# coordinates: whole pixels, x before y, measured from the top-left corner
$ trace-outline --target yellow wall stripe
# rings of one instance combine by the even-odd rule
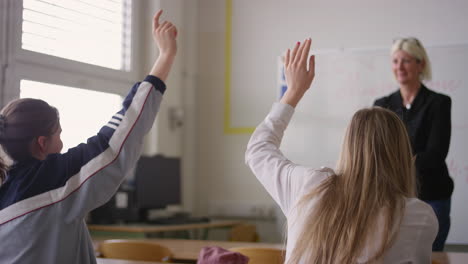
[[[251,134],[256,129],[253,127],[231,127],[231,81],[232,59],[231,61],[232,53],[232,0],[226,0],[226,15],[225,44],[225,93],[224,100],[225,104],[224,111],[224,134]]]

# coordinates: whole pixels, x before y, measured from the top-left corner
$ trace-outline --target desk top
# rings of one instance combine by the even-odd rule
[[[284,249],[285,245],[281,243],[267,243],[245,242],[218,241],[202,240],[167,239],[166,239],[145,239],[145,240],[163,245],[169,248],[173,252],[175,260],[197,260],[199,253],[203,247],[210,246],[216,246],[228,249],[235,247],[256,247],[275,248]],[[442,252],[433,252],[432,256],[436,264],[464,264],[468,263],[468,253]],[[97,249],[99,242],[103,240],[93,239],[95,249]],[[126,263],[115,263],[118,264],[128,264]],[[106,262],[101,264],[107,264]]]
[[[143,261],[127,260],[113,259],[97,258],[97,263],[100,264],[165,264],[161,262],[151,262]]]
[[[468,253],[454,252],[433,252],[432,255],[432,259],[434,262],[432,263],[443,264],[459,264],[468,263]]]
[[[235,247],[254,247],[277,248],[285,248],[283,244],[262,243],[252,242],[239,242],[221,241],[199,240],[172,239],[145,239],[145,241],[153,242],[159,244],[163,245],[167,247],[172,251],[174,255],[174,259],[179,260],[197,260],[199,253],[203,247],[210,246],[216,246],[221,247],[227,249]],[[93,239],[95,251],[98,251],[98,246],[102,239]]]
[[[126,232],[139,233],[150,233],[171,231],[175,231],[197,229],[211,228],[226,227],[230,227],[244,223],[241,221],[229,221],[213,221],[205,223],[192,223],[188,224],[168,225],[162,225],[140,224],[132,224],[110,225],[88,225],[89,230],[96,231]]]

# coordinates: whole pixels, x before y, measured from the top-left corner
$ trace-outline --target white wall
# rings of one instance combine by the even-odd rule
[[[139,54],[142,65],[141,77],[146,75],[151,68],[158,53],[153,41],[151,33],[153,16],[158,9],[163,9],[162,21],[167,20],[172,22],[178,27],[178,53],[167,82],[167,89],[155,125],[146,140],[144,155],[162,154],[166,156],[182,158],[182,202],[185,210],[193,211],[195,198],[194,190],[196,173],[195,146],[193,142],[196,142],[196,104],[197,94],[195,89],[197,81],[197,37],[197,1],[174,0],[168,1],[140,0],[140,5],[142,17],[140,19],[142,27],[138,33],[141,37],[142,43],[141,47],[143,51]],[[170,114],[173,108],[180,114],[181,122],[178,126],[171,126]]]
[[[184,48],[179,46],[178,55],[174,63],[172,71],[166,83],[168,88],[165,93],[165,97],[156,121],[156,125],[157,129],[153,129],[147,139],[148,143],[145,147],[146,154],[151,155],[156,153],[174,157],[175,156],[181,156],[182,148],[180,137],[181,139],[182,129],[171,129],[169,125],[169,109],[173,107],[181,107],[182,103],[180,94],[182,78],[182,62],[183,57],[180,50]],[[183,27],[182,16],[184,9],[180,1],[154,1],[144,0],[139,4],[142,10],[140,20],[144,21],[139,32],[142,41],[141,45],[144,51],[141,55],[143,64],[141,76],[145,76],[149,71],[158,55],[158,50],[152,38],[152,19],[154,14],[160,9],[164,10],[163,14],[161,18],[161,22],[167,19],[174,23],[178,28]]]
[[[233,39],[234,48],[245,49],[246,57],[231,67],[260,73],[256,79],[244,79],[239,83],[253,83],[276,89],[276,58],[287,48],[309,36],[313,38],[314,49],[324,50],[335,49],[390,47],[393,38],[408,35],[417,36],[427,46],[455,43],[468,43],[468,37],[466,33],[468,2],[462,0],[441,2],[434,0],[397,1],[369,0],[354,1],[266,0],[233,0],[233,32],[242,31],[242,35],[250,37],[243,39]],[[197,138],[193,143],[196,147],[196,159],[198,166],[196,176],[196,213],[205,214],[213,211],[213,203],[234,205],[245,210],[256,204],[274,204],[271,199],[244,164],[244,150],[250,134],[225,134],[223,130],[224,93],[225,23],[225,1],[213,0],[199,0],[198,11],[199,24],[198,51],[198,68],[199,78],[197,90]],[[246,101],[266,100],[273,102],[274,96],[267,97],[244,95]],[[266,113],[269,109],[260,104],[258,111]],[[258,63],[265,65],[260,70]]]

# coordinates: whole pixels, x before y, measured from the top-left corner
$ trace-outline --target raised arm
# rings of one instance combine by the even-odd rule
[[[289,48],[286,53],[284,65],[287,85],[288,87],[286,92],[281,99],[281,103],[288,104],[295,107],[309,88],[315,76],[315,57],[313,56],[308,57],[311,44],[311,39],[309,38],[301,45],[298,41],[291,53]]]
[[[176,27],[170,22],[166,21],[160,23],[159,20],[162,13],[162,9],[154,15],[152,26],[153,38],[156,44],[159,49],[159,55],[150,72],[150,75],[156,76],[164,82],[165,82],[167,78],[177,52],[177,42],[176,44],[177,31]]]
[[[311,44],[311,40],[307,39],[303,44],[297,43],[292,52],[289,49],[286,53],[285,64],[286,79],[288,86],[287,91],[282,98],[280,103],[275,103],[270,112],[263,122],[258,126],[249,141],[246,152],[245,157],[247,164],[255,175],[272,197],[279,205],[283,212],[287,215],[296,198],[296,193],[302,186],[305,174],[309,174],[309,168],[302,166],[296,164],[287,159],[279,149],[284,133],[292,117],[295,107],[310,86],[314,76],[314,57],[307,58]]]

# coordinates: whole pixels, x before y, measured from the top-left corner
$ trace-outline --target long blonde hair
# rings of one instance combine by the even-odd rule
[[[377,262],[391,246],[396,236],[404,211],[406,197],[416,197],[416,181],[410,143],[405,127],[397,115],[390,111],[379,107],[375,107],[361,110],[355,113],[347,129],[335,175],[328,178],[315,189],[300,199],[297,205],[298,212],[305,212],[304,208],[315,198],[321,195],[314,210],[306,212],[301,215],[304,223],[288,263],[318,263],[322,264],[343,263],[355,263],[366,247],[371,244],[378,244],[375,254],[367,259],[368,263]],[[380,241],[371,241],[370,237],[376,232],[377,228],[382,229]],[[383,219],[384,223],[377,226],[377,219]]]

